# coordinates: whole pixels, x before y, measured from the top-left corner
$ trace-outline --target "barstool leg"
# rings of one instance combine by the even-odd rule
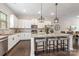
[[[35,55],[37,55],[37,43],[35,41]]]
[[[44,52],[44,41],[43,43],[43,54]]]
[[[60,46],[61,44],[61,51],[62,49],[62,39],[61,42]]]
[[[69,40],[67,38],[67,51],[69,51]]]
[[[57,52],[58,50],[58,39],[57,41]]]
[[[55,41],[53,39],[53,51],[56,49],[54,48],[55,46]]]
[[[50,52],[50,40],[49,42],[49,54]]]
[[[65,48],[64,45],[64,39],[63,41],[63,52]]]

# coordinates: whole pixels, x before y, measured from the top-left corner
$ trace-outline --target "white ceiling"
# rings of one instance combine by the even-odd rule
[[[41,8],[41,4],[39,3],[7,3],[6,5],[11,9],[12,9],[15,14],[19,17],[21,17],[26,16],[24,17],[29,16],[39,17],[40,15],[39,13],[38,15],[38,10],[39,12]],[[79,15],[79,4],[77,3],[59,3],[58,6],[58,17],[61,18],[75,17],[78,15]],[[53,17],[56,15],[50,15],[52,12],[55,13],[55,4],[53,3],[43,3],[43,7],[42,5],[43,9],[42,7],[43,12],[43,16],[48,17]],[[26,12],[23,12],[24,9],[26,9]]]

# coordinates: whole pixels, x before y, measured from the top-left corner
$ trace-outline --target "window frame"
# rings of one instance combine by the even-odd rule
[[[0,29],[1,27],[1,22],[4,22],[6,26],[4,27],[7,28],[7,14],[3,13],[5,12],[0,11],[0,13],[4,14],[6,16],[6,20],[1,20],[1,15],[0,18]]]

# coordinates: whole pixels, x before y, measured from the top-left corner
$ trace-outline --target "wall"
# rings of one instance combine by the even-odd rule
[[[76,29],[73,28],[74,31],[77,30],[75,31],[79,30],[79,18],[74,18],[76,17],[72,18],[74,17],[70,18],[68,18],[62,19],[60,23],[61,25],[61,30],[66,30],[64,31],[68,30],[69,26],[76,27]]]

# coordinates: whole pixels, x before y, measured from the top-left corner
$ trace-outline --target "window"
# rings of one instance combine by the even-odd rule
[[[0,11],[0,28],[7,28],[7,15],[4,13]]]

